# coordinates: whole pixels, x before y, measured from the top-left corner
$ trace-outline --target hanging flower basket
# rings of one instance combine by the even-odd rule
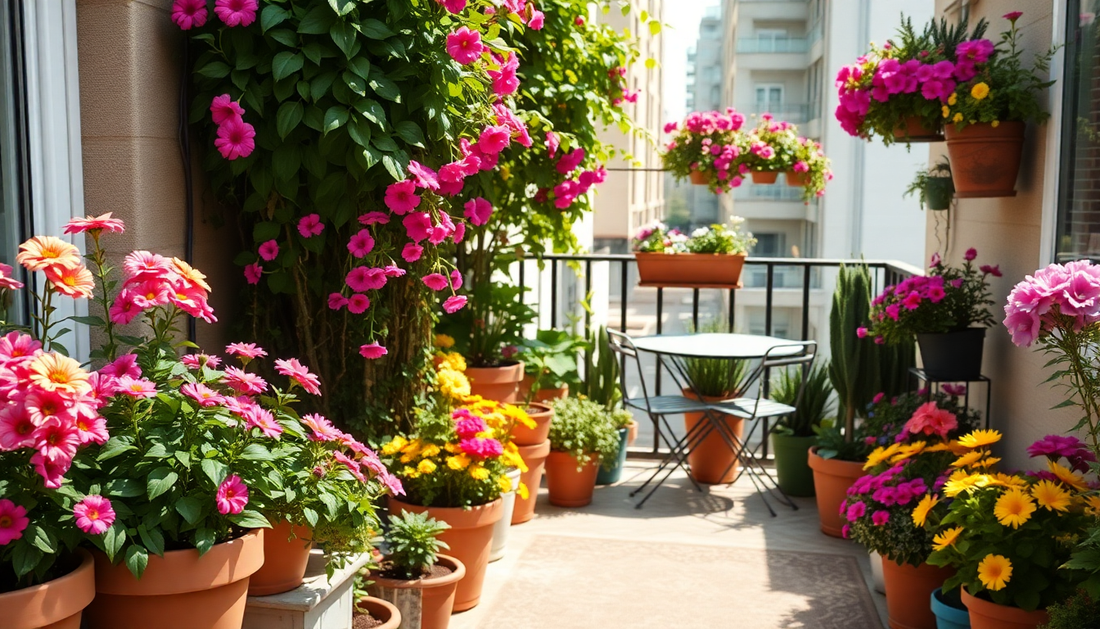
[[[775,171],[752,171],[751,178],[754,184],[765,185],[775,184],[779,173]]]
[[[713,177],[712,173],[705,172],[700,170],[692,170],[688,178],[693,185],[707,185],[712,181]]]
[[[895,140],[910,143],[919,143],[942,142],[945,138],[940,128],[929,126],[925,119],[920,116],[913,115],[905,117],[904,121],[894,129],[893,134]]]

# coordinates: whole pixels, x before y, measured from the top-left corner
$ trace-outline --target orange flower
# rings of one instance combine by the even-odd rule
[[[79,252],[75,246],[55,237],[47,236],[36,236],[20,245],[16,260],[20,264],[31,271],[37,271],[56,266],[65,267],[75,267],[82,264]]]
[[[91,388],[88,382],[88,375],[76,360],[57,353],[43,353],[32,361],[29,366],[31,382],[42,389],[49,391],[57,391],[63,394],[82,394],[90,392]]]
[[[73,298],[91,298],[95,284],[93,276],[87,268],[81,265],[69,267],[55,266],[47,267],[45,273],[52,286],[57,292]]]
[[[177,274],[192,284],[201,288],[207,292],[212,292],[211,286],[205,281],[206,275],[195,269],[186,262],[177,258],[173,257],[171,261]]]

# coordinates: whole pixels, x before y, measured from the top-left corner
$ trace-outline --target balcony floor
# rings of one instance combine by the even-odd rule
[[[871,573],[867,554],[860,545],[820,534],[814,499],[796,499],[799,511],[777,506],[778,517],[771,517],[746,477],[731,488],[715,485],[700,495],[679,471],[639,511],[628,493],[648,476],[652,461],[628,461],[620,485],[597,488],[593,504],[577,510],[551,507],[542,488],[534,521],[512,527],[506,557],[490,565],[480,606],[452,617],[451,629],[649,629],[777,628],[874,629],[885,626],[885,598],[870,589]]]

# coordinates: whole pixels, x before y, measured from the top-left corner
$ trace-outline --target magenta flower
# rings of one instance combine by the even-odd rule
[[[481,132],[477,145],[478,148],[483,154],[494,155],[498,154],[510,144],[510,131],[507,126],[498,125],[496,126],[488,126]]]
[[[1018,18],[1022,16],[1022,11],[1014,11],[1008,13],[1004,15],[1004,19],[1008,20],[1014,23]]]
[[[139,379],[128,376],[123,376],[118,380],[119,388],[119,392],[128,396],[139,399],[145,399],[155,397],[157,392],[155,383],[147,379],[141,378]]]
[[[341,293],[337,292],[332,292],[328,298],[328,307],[332,310],[339,310],[348,304],[349,300]]]
[[[534,30],[540,30],[544,27],[545,17],[544,13],[539,10],[534,10],[530,19],[529,20],[527,25]]]
[[[248,503],[249,489],[240,477],[234,474],[226,478],[217,489],[215,501],[218,510],[222,515],[235,514],[240,514]]]
[[[846,518],[849,522],[853,522],[864,516],[866,513],[866,505],[860,501],[849,505],[846,511]]]
[[[224,397],[204,384],[200,383],[188,383],[180,386],[180,392],[194,400],[202,407],[212,407],[221,405],[224,401]]]
[[[553,159],[560,145],[560,138],[552,131],[546,131],[546,141],[549,157]]]
[[[256,12],[258,8],[257,0],[216,0],[214,11],[217,16],[229,27],[243,26],[248,26],[254,22],[256,17]]]
[[[556,171],[562,174],[569,174],[579,166],[583,161],[586,155],[585,149],[581,148],[577,148],[569,153],[562,156],[556,164]]]
[[[338,440],[341,436],[341,432],[326,418],[319,414],[309,414],[302,416],[302,423],[306,425],[311,431],[310,439],[314,441],[333,441]]]
[[[367,310],[370,306],[370,300],[366,295],[357,293],[351,296],[347,301],[348,310],[353,314],[361,314]]]
[[[480,458],[489,458],[499,456],[503,453],[503,446],[498,440],[489,438],[475,438],[462,439],[459,443],[459,448],[465,453]]]
[[[228,355],[235,356],[250,360],[265,357],[269,354],[265,350],[253,343],[239,343],[232,343],[226,346],[225,350]]]
[[[487,73],[493,81],[492,85],[494,93],[498,96],[503,97],[514,93],[518,90],[519,84],[517,73],[519,62],[518,58],[514,53],[509,53],[506,60],[496,59],[500,65],[500,70],[488,70]]]
[[[112,507],[110,500],[98,495],[88,495],[80,502],[75,505],[73,509],[77,527],[84,532],[94,536],[104,533],[112,525],[116,518],[116,514]]]
[[[381,346],[377,342],[361,345],[359,352],[362,357],[371,360],[380,358],[388,353],[385,347]]]
[[[250,407],[245,411],[244,416],[246,420],[246,425],[250,428],[258,428],[263,436],[277,440],[283,431],[283,427],[275,420],[271,412],[256,405]]]
[[[224,371],[223,383],[242,395],[257,395],[267,390],[267,383],[261,376],[252,373],[246,372],[236,367],[227,367]]]
[[[260,245],[258,252],[260,257],[265,261],[273,261],[278,256],[279,250],[278,243],[274,240],[268,240]]]
[[[408,214],[404,219],[402,223],[410,240],[417,243],[429,237],[434,226],[433,226],[430,215],[424,212],[416,212]]]
[[[361,266],[352,269],[348,274],[345,280],[347,285],[355,292],[364,292],[368,290],[374,290],[381,289],[386,283],[387,279],[383,270],[378,268]]]
[[[456,31],[447,35],[446,42],[446,49],[449,55],[457,62],[462,65],[467,65],[476,61],[486,49],[482,42],[480,33],[463,26]]]
[[[210,106],[213,122],[218,125],[222,125],[227,122],[232,121],[241,121],[245,111],[236,101],[233,101],[229,94],[224,94],[214,97]]]
[[[413,181],[418,188],[425,188],[434,191],[439,190],[439,181],[438,174],[433,170],[425,166],[414,160],[410,160],[408,167],[408,171],[413,177]]]
[[[174,0],[172,7],[171,16],[172,21],[182,30],[190,30],[190,29],[203,26],[207,20],[208,14],[206,6],[206,0]]]
[[[18,505],[7,499],[0,499],[0,546],[3,546],[22,537],[24,529],[29,525],[29,518],[26,517],[26,509]]]
[[[372,211],[358,217],[358,221],[363,225],[368,226],[374,224],[388,224],[390,219],[386,213],[378,211]]]
[[[372,251],[375,245],[375,241],[368,229],[362,229],[351,237],[347,247],[350,253],[356,258],[363,258]]]
[[[464,206],[464,215],[471,224],[478,226],[485,225],[488,221],[493,211],[493,207],[488,201],[481,197],[477,197],[466,202]]]
[[[228,120],[218,127],[215,145],[223,157],[228,160],[234,160],[241,157],[248,157],[253,151],[255,147],[255,130],[252,125],[239,120]]]
[[[297,228],[300,235],[304,238],[309,238],[321,234],[324,229],[324,224],[322,223],[318,214],[314,213],[303,217],[299,220]]]
[[[969,248],[964,255],[964,260],[971,261],[975,259],[977,255],[977,252],[975,248]]]
[[[872,521],[875,526],[883,526],[889,521],[890,517],[890,512],[883,510],[876,510],[872,515]]]
[[[463,277],[461,273],[456,269],[451,271],[450,275],[451,285],[453,289],[457,290],[461,288],[463,284]]]
[[[868,329],[865,327],[858,327],[856,333],[857,331],[857,337],[863,339],[861,338],[866,338],[868,334]]]
[[[478,433],[487,432],[489,429],[483,418],[471,415],[467,413],[466,415],[460,415],[455,424],[455,432],[460,439],[467,439],[476,437]]]
[[[467,297],[462,295],[453,295],[444,301],[443,306],[444,311],[450,314],[452,314],[463,308],[467,303]]]
[[[140,368],[137,364],[137,354],[129,353],[120,356],[113,361],[99,370],[100,374],[116,377],[129,376],[135,378],[141,377],[142,373]]]
[[[467,0],[436,0],[449,12],[455,14],[461,13],[466,8]]]
[[[251,285],[258,284],[262,276],[263,270],[259,263],[254,263],[244,267],[244,273],[247,283]],[[114,311],[114,307],[112,307],[112,321],[120,324],[120,320],[115,319],[113,311]],[[135,314],[129,318],[131,319],[138,313],[133,313]],[[126,320],[127,324],[130,321]]]
[[[441,291],[448,287],[448,281],[446,277],[438,273],[432,273],[421,278],[423,283],[434,291]]]
[[[295,358],[290,358],[285,360],[279,359],[275,360],[275,370],[280,374],[289,377],[293,382],[298,384],[306,391],[314,395],[320,395],[320,381],[318,377],[310,372],[308,368],[302,364]]]
[[[416,188],[414,182],[410,180],[405,180],[389,185],[386,190],[384,201],[387,207],[396,214],[403,215],[411,211],[417,207],[421,200],[419,196],[415,194]]]
[[[411,242],[405,244],[402,250],[401,255],[404,260],[409,263],[413,263],[420,259],[423,253],[423,247]]]

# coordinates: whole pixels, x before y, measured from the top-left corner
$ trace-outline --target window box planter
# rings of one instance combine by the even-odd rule
[[[751,178],[754,184],[768,185],[776,183],[778,176],[778,172],[774,171],[751,171]]]
[[[746,254],[703,254],[681,253],[672,254],[635,252],[641,286],[673,286],[727,288],[741,288],[741,276]]]

